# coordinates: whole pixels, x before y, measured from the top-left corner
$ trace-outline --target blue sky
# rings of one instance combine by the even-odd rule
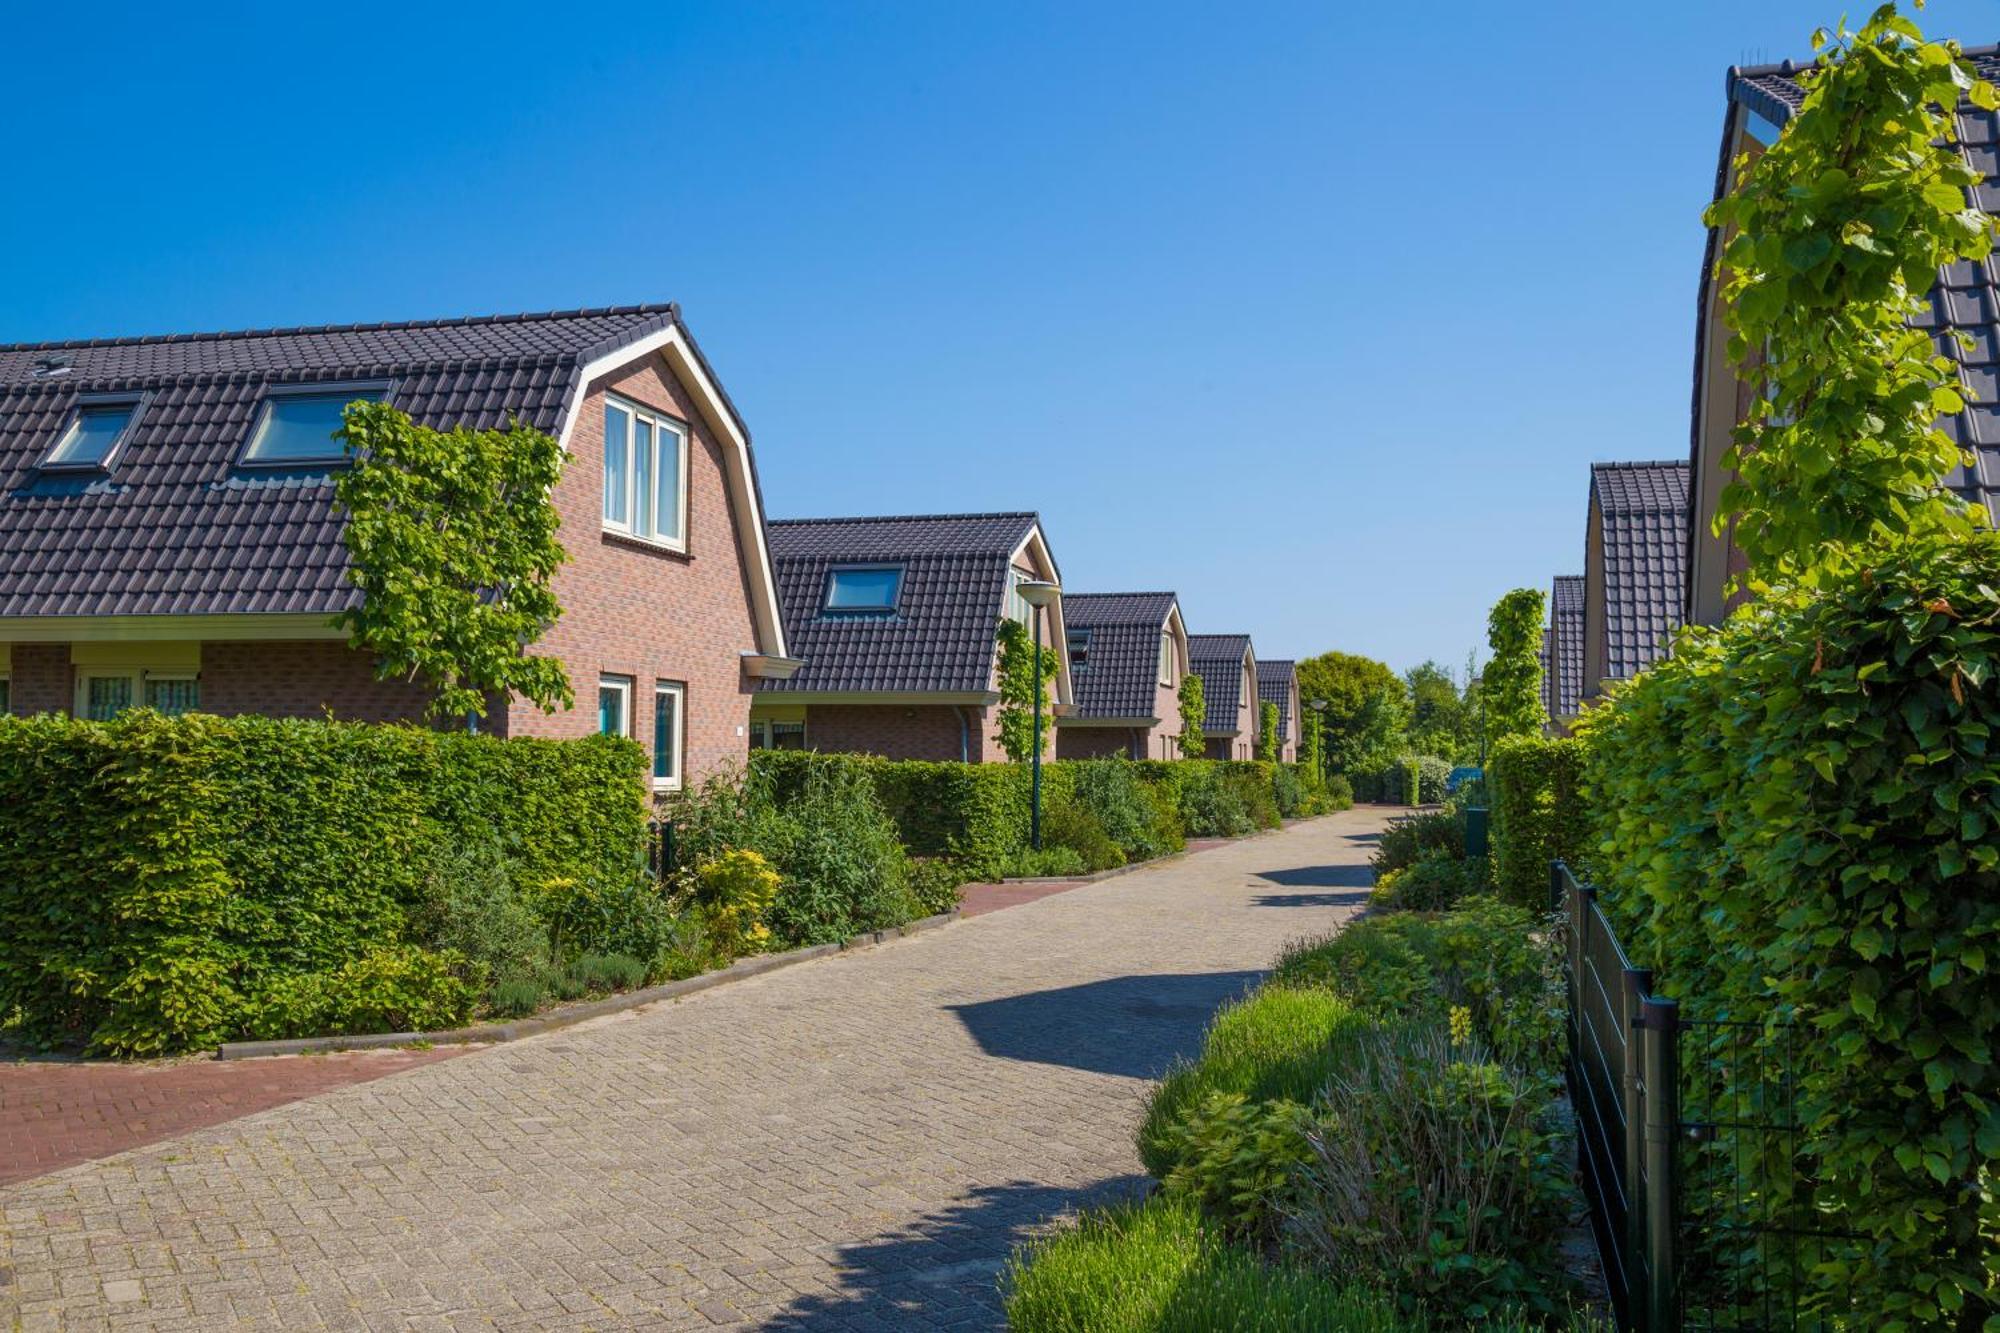
[[[1581,569],[1588,461],[1685,455],[1700,211],[1713,181],[1726,66],[1805,53],[1811,28],[1839,17],[1837,2],[1479,5],[666,4],[597,11],[495,2],[457,18],[423,5],[164,10],[41,5],[10,14],[0,80],[17,190],[0,213],[0,341],[426,317],[676,299],[751,425],[772,515],[1038,508],[1073,590],[1177,589],[1196,632],[1250,632],[1266,658],[1344,648],[1406,667],[1429,656],[1460,665],[1500,592]],[[1937,0],[1922,22],[1971,43],[2000,37],[1995,0]]]

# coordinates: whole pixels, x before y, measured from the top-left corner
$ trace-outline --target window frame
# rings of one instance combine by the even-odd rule
[[[392,404],[396,383],[393,379],[321,382],[291,382],[267,385],[252,414],[249,427],[238,448],[234,463],[235,468],[268,471],[323,470],[332,466],[343,466],[350,460],[343,450],[320,455],[272,459],[256,457],[253,452],[269,418],[273,401],[282,398],[341,397],[344,403],[364,398]]]
[[[821,598],[821,613],[823,618],[844,619],[878,619],[891,618],[900,614],[901,600],[906,581],[906,566],[901,564],[877,562],[873,563],[843,563],[828,568]],[[884,573],[894,573],[895,581],[891,601],[887,606],[835,607],[832,602],[835,583],[840,575],[852,573]]]
[[[1065,649],[1072,673],[1088,669],[1090,661],[1092,632],[1090,627],[1065,627]]]
[[[751,719],[749,735],[750,751],[779,749],[774,742],[774,728],[778,726],[796,727],[801,740],[800,750],[811,748],[806,740],[808,723],[804,720],[764,718]]]
[[[72,716],[80,720],[89,720],[88,704],[90,681],[102,679],[122,679],[130,684],[130,701],[127,708],[146,708],[147,684],[156,681],[193,682],[197,688],[196,704],[189,712],[198,712],[202,709],[199,697],[200,673],[197,668],[176,667],[156,668],[113,666],[92,666],[76,668]]]
[[[54,475],[77,475],[108,474],[116,467],[153,395],[141,392],[93,392],[80,394],[65,415],[53,441],[36,465],[36,472]],[[55,457],[79,426],[86,411],[129,408],[127,419],[101,459],[90,462],[57,461]]]
[[[633,702],[635,677],[606,673],[600,673],[598,684],[599,698],[598,702],[599,718],[597,735],[617,735],[633,739]],[[608,689],[620,693],[621,730],[614,732],[604,731],[602,722],[603,695]]]
[[[678,791],[683,787],[685,778],[686,686],[684,682],[656,678],[653,693],[653,740],[649,772],[653,791]],[[658,773],[659,757],[658,744],[660,699],[664,695],[674,698],[674,723],[671,735],[673,762],[671,774],[663,776]]]
[[[1163,688],[1174,688],[1178,683],[1175,672],[1178,661],[1175,638],[1171,630],[1162,630],[1160,637],[1160,649],[1158,670],[1156,676],[1157,684]]]
[[[616,521],[605,510],[602,481],[608,476],[608,437],[600,437],[600,521],[603,530],[622,539],[685,555],[689,548],[690,506],[689,485],[693,437],[691,425],[678,417],[614,393],[605,392],[600,408],[616,407],[628,415],[625,472],[626,516]],[[664,432],[678,440],[677,537],[660,536],[656,512],[651,535],[637,530],[636,443],[637,424],[642,418],[652,426],[652,455],[648,471],[650,493],[645,500],[649,506],[657,500],[660,443]]]

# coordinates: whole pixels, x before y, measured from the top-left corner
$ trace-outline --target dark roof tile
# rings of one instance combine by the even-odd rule
[[[1278,730],[1281,738],[1290,734],[1293,695],[1296,691],[1296,664],[1293,660],[1279,659],[1258,659],[1257,674],[1259,701],[1274,703],[1278,709]]]
[[[1190,664],[1193,671],[1202,678],[1205,710],[1204,730],[1214,732],[1236,732],[1240,730],[1239,709],[1242,699],[1243,660],[1251,651],[1250,636],[1241,634],[1189,635]]]
[[[1088,660],[1080,665],[1072,654],[1071,670],[1077,717],[1092,719],[1156,717],[1159,660],[1161,636],[1178,600],[1174,593],[1066,594],[1061,607],[1066,630],[1089,632]]]
[[[1596,464],[1592,469],[1592,502],[1600,515],[1604,589],[1606,673],[1610,679],[1628,679],[1664,655],[1674,630],[1682,623],[1686,560],[1685,534],[1688,522],[1689,466],[1683,461]],[[1584,681],[1585,694],[1595,685]]]
[[[1555,577],[1551,596],[1550,656],[1552,669],[1546,683],[1551,715],[1557,718],[1571,717],[1578,713],[1584,693],[1586,608],[1584,575]]]

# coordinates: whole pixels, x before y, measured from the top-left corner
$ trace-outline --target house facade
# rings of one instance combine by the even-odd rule
[[[1178,759],[1182,728],[1177,692],[1190,667],[1188,636],[1174,592],[1067,594],[1062,600],[1068,665],[1076,696],[1074,709],[1059,721],[1056,754],[1064,758]]]
[[[1225,760],[1254,758],[1258,691],[1256,658],[1248,634],[1190,635],[1191,669],[1202,678],[1205,709],[1204,733],[1207,758]]]
[[[606,729],[635,737],[649,752],[656,789],[669,790],[742,752],[754,683],[797,666],[787,653],[748,434],[672,304],[533,315],[0,347],[0,703],[15,713],[61,711],[101,718],[139,704],[166,711],[418,722],[430,696],[414,683],[376,680],[372,656],[352,649],[331,619],[356,603],[332,480],[345,461],[332,434],[348,401],[380,398],[428,427],[500,428],[515,419],[557,437],[571,455],[553,495],[569,560],[553,583],[563,613],[531,651],[564,661],[576,706],[550,715],[519,699],[498,700],[482,729],[498,735],[575,736]]]
[[[1606,683],[1627,680],[1667,654],[1673,634],[1683,622],[1689,468],[1677,461],[1604,463],[1593,465],[1588,509],[1583,594],[1582,675],[1577,705],[1602,694]],[[1559,699],[1566,709],[1572,700],[1566,695]]]
[[[1258,700],[1276,705],[1278,712],[1278,753],[1271,757],[1281,762],[1297,762],[1301,725],[1296,664],[1293,660],[1259,660],[1256,664]],[[1261,717],[1257,725],[1261,731]]]
[[[1733,474],[1721,464],[1734,428],[1747,413],[1751,393],[1727,355],[1728,337],[1714,270],[1722,239],[1711,229],[1701,269],[1690,437],[1690,499],[1683,539],[1687,577],[1681,609],[1687,621],[1699,624],[1718,624],[1733,604],[1726,586],[1746,565],[1727,525],[1720,534],[1714,530],[1722,490]],[[1947,484],[2000,521],[2000,271],[1990,259],[1944,267],[1915,325],[1935,336],[1939,354],[1957,362],[1964,409],[1938,418],[1937,427],[1973,458],[1947,478]],[[1737,159],[1745,154],[1753,163],[1804,101],[1797,77],[1805,67],[1788,63],[1730,70],[1715,189],[1718,198],[1734,187]],[[1973,191],[1978,209],[2000,214],[2000,115],[1962,101],[1957,109],[1959,150],[1984,179]],[[1964,54],[1984,79],[2000,78],[2000,47],[1969,48]]]
[[[1044,645],[1058,656],[1052,703],[1044,734],[1045,751],[1055,753],[1057,717],[1073,704],[1062,601],[1035,611],[1019,591],[1024,583],[1060,583],[1059,571],[1035,513],[1018,512],[777,520],[769,524],[770,545],[789,644],[806,663],[788,678],[762,681],[752,708],[749,746],[871,753],[897,759],[988,761],[1006,758],[997,738],[999,621],[1004,617],[1028,627],[1040,615]]]

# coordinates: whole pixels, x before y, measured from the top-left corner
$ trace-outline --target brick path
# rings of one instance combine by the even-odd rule
[[[208,1059],[129,1065],[104,1062],[0,1061],[0,1186],[144,1145],[314,1095],[460,1054],[465,1048],[442,1047],[427,1051],[360,1052],[311,1057],[224,1062]]]
[[[1387,813],[1358,809],[888,945],[822,960],[684,999],[373,1080],[0,1190],[0,1327],[205,1329],[754,1328],[836,1330],[997,1327],[996,1273],[1012,1245],[1061,1212],[1141,1185],[1130,1137],[1146,1086],[1178,1052],[1192,1051],[1213,1008],[1251,983],[1285,940],[1340,921],[1363,902],[1366,854]]]

